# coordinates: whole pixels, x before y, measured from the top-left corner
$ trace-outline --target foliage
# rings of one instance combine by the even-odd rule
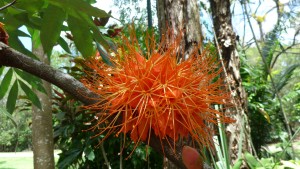
[[[254,157],[254,156],[247,152],[245,154],[245,160],[250,168],[251,169],[271,169],[275,168],[277,169],[294,168],[299,168],[300,166],[300,162],[298,161],[288,160],[290,161],[282,160],[280,162],[273,160],[275,159],[271,157],[269,158],[263,158],[259,160]]]
[[[69,97],[68,94],[55,88],[54,91],[55,95],[53,111],[55,115],[54,133],[56,144],[62,151],[57,165],[59,169],[68,167],[71,168],[106,168],[107,160],[112,168],[115,168],[121,165],[125,168],[146,168],[147,166],[155,168],[162,168],[162,156],[155,152],[149,147],[143,144],[136,147],[127,136],[123,136],[120,139],[113,136],[108,137],[106,141],[99,145],[101,139],[105,137],[106,133],[96,137],[94,131],[85,131],[90,127],[89,120],[94,119],[94,115],[87,113],[81,108],[83,105]],[[85,74],[83,70],[87,68],[83,58],[76,56],[71,56],[71,64],[64,64],[60,69],[67,72],[76,78],[80,78]],[[120,147],[122,142],[124,137],[126,141],[126,146],[123,148]],[[105,150],[105,155],[101,152]],[[60,55],[61,57],[65,57],[65,55]],[[132,153],[129,159],[129,153]],[[120,165],[120,159],[122,162]]]
[[[278,16],[274,28],[265,35],[259,42],[255,38],[257,52],[253,52],[253,47],[248,48],[246,51],[241,50],[241,58],[242,62],[241,73],[243,80],[243,84],[248,94],[248,105],[252,139],[255,148],[260,157],[262,154],[261,147],[267,143],[278,141],[285,141],[287,137],[291,138],[291,134],[289,132],[289,120],[286,116],[290,117],[290,111],[291,109],[284,105],[286,98],[290,95],[286,88],[290,86],[292,77],[297,73],[297,68],[299,67],[299,63],[295,62],[290,62],[291,59],[287,57],[283,57],[283,55],[287,55],[287,50],[296,47],[295,38],[289,45],[285,45],[281,36],[287,28],[285,17],[291,22],[296,21],[292,16],[295,14],[289,14],[283,10],[282,5],[278,1],[274,1],[276,6],[274,9],[278,8],[277,12]],[[249,60],[255,60],[253,64],[249,64]],[[262,20],[258,23],[264,24],[265,20]],[[294,37],[294,39],[297,35],[297,31]],[[254,56],[256,55],[260,56],[260,58]],[[256,13],[259,7],[259,5],[255,12]],[[248,23],[251,26],[250,20]],[[247,11],[245,15],[248,15]],[[268,14],[266,13],[264,17]],[[252,32],[254,37],[254,32]]]
[[[155,152],[151,148],[144,145],[138,146],[129,159],[126,159],[134,149],[134,144],[131,144],[131,140],[126,136],[126,146],[123,150],[120,146],[123,139],[111,136],[100,145],[100,139],[105,138],[105,133],[98,137],[94,137],[95,133],[86,130],[89,126],[89,121],[95,117],[91,114],[84,113],[80,108],[81,104],[73,100],[66,98],[60,98],[56,97],[56,103],[58,106],[55,113],[55,120],[54,133],[56,144],[62,151],[57,166],[60,168],[107,168],[105,158],[107,158],[110,166],[117,169],[120,164],[120,159],[124,168],[147,168],[147,166],[154,168],[162,168],[162,156]],[[102,151],[106,151],[104,156]]]
[[[94,0],[90,1],[76,0],[71,3],[64,0],[20,0],[12,8],[8,8],[2,11],[0,21],[4,23],[6,30],[9,35],[9,45],[13,48],[35,59],[38,59],[31,51],[27,49],[19,39],[21,37],[28,37],[38,45],[42,45],[51,61],[51,53],[54,46],[59,45],[66,52],[70,54],[65,54],[76,66],[65,67],[67,72],[77,77],[82,76],[81,67],[79,63],[83,61],[82,57],[78,57],[72,50],[67,39],[71,40],[74,45],[83,57],[87,58],[93,55],[96,50],[95,43],[105,52],[110,51],[109,47],[113,48],[114,46],[110,40],[113,36],[108,32],[108,36],[104,36],[102,31],[105,25],[95,25],[92,19],[100,20],[111,16],[103,11],[90,5]],[[93,149],[98,143],[99,139],[90,137],[94,134],[90,132],[81,132],[86,128],[83,124],[93,117],[81,111],[77,112],[74,108],[78,108],[82,105],[74,101],[68,94],[56,92],[56,94],[62,97],[55,101],[57,105],[53,107],[55,111],[55,133],[57,145],[62,151],[58,164],[58,168],[73,167],[85,167],[97,168],[101,166],[106,168],[103,155],[99,149]],[[32,101],[32,103],[39,107],[40,103],[32,89],[36,89],[45,92],[41,85],[41,80],[23,71],[11,68],[4,71],[2,67],[0,73],[2,79],[0,85],[0,99],[7,98],[6,109],[11,113],[20,111],[16,107],[18,98],[23,91],[27,98]],[[125,155],[121,159],[125,168],[143,168],[150,166],[154,168],[158,168],[162,166],[162,157],[153,151],[148,147],[146,157],[145,145],[137,147],[130,160],[123,160],[133,148],[129,139],[125,139],[128,146],[123,153]],[[112,137],[103,144],[112,167],[120,165],[117,155],[119,151],[119,139]],[[7,132],[2,132],[2,136],[10,135],[12,138],[5,142],[8,146],[10,140],[14,138],[13,131],[7,130]],[[0,5],[6,4],[9,0],[1,0]],[[66,38],[61,35],[63,31],[67,31]],[[154,162],[148,162],[144,159],[148,157]],[[22,108],[27,109],[31,104]],[[66,105],[71,105],[75,107],[66,107]],[[11,145],[17,145],[14,141]],[[64,8],[68,5],[68,9]],[[72,114],[75,110],[76,114]]]
[[[294,130],[298,128],[300,124],[300,82],[299,82],[295,84],[294,85],[290,91],[283,97],[285,106],[287,110],[289,113],[289,117],[290,123],[292,127]]]
[[[2,152],[21,151],[32,148],[31,147],[31,140],[30,138],[31,136],[30,121],[27,120],[30,118],[30,113],[27,111],[20,111],[19,114],[10,115],[7,111],[5,114],[5,108],[1,107],[0,108],[0,122],[1,120],[0,129],[1,130],[0,137],[1,137],[0,142],[0,151]]]
[[[6,30],[9,35],[9,45],[13,48],[17,49],[21,52],[36,59],[35,55],[25,48],[23,43],[19,39],[19,37],[29,37],[38,44],[42,44],[46,53],[50,56],[53,46],[59,44],[65,51],[69,52],[70,50],[65,39],[60,36],[61,31],[71,31],[75,44],[75,45],[84,57],[90,57],[94,52],[93,39],[102,44],[105,48],[108,48],[108,44],[96,26],[92,21],[91,17],[109,17],[110,15],[100,9],[93,7],[88,3],[80,0],[77,0],[70,4],[66,1],[50,0],[51,1],[39,0],[21,0],[12,8],[8,8],[2,11],[1,10],[2,16],[0,19],[5,25]],[[5,94],[8,93],[8,99],[6,105],[7,110],[11,113],[14,111],[19,87],[23,90],[27,96],[37,107],[41,107],[36,95],[32,92],[31,87],[44,92],[43,88],[41,86],[41,80],[25,72],[10,68],[4,77],[1,83],[1,87],[0,98],[1,100]],[[19,29],[20,27],[25,25],[29,33],[29,34]],[[20,77],[16,79],[12,79],[12,75],[16,73]],[[65,20],[68,24],[67,28],[63,23]],[[68,6],[68,10],[65,10],[64,6]],[[10,89],[9,88],[9,84],[13,84]],[[8,2],[2,0],[1,3]],[[24,81],[28,83],[23,83]]]
[[[273,94],[270,85],[265,78],[261,78],[263,73],[264,75],[263,69],[264,70],[262,66],[258,68],[257,65],[255,68],[247,63],[245,56],[241,56],[241,63],[242,65],[241,70],[241,74],[243,81],[243,85],[245,89],[248,94],[248,113],[250,121],[251,130],[251,134],[255,149],[259,152],[261,146],[271,141],[272,140],[271,135],[271,127],[272,127],[270,123],[275,124],[273,120],[278,120],[274,116],[270,116],[270,114],[274,114],[278,111],[278,107],[274,106],[274,105],[278,104],[274,98],[273,99]]]
[[[115,47],[112,42],[112,37],[108,32],[118,30],[113,27],[105,28],[105,24],[100,26],[94,24],[93,19],[107,19],[111,15],[90,5],[96,0],[75,0],[71,2],[67,0],[19,0],[14,6],[1,11],[0,21],[4,23],[9,36],[9,46],[37,60],[35,55],[25,47],[20,38],[27,37],[43,46],[51,61],[51,53],[54,46],[58,45],[65,50],[67,58],[73,61],[69,67],[65,66],[65,71],[76,77],[82,77],[82,67],[79,63],[95,54],[96,50],[110,52],[110,48]],[[115,155],[120,152],[120,139],[111,136],[103,144],[106,156],[102,153],[101,145],[99,149],[94,148],[104,136],[103,134],[98,138],[90,138],[94,135],[89,132],[81,132],[89,127],[83,125],[94,117],[90,114],[86,114],[80,109],[81,104],[73,99],[66,93],[56,90],[56,97],[53,108],[55,115],[55,137],[57,145],[62,151],[58,164],[59,168],[72,167],[89,168],[105,168],[105,157],[107,157],[112,168],[119,166],[121,160],[124,168],[145,168],[149,165],[152,169],[162,167],[162,157],[150,148],[146,151],[145,145],[138,146],[129,160],[123,160],[134,148],[129,138],[125,138],[127,146],[123,151],[123,157]],[[0,113],[1,123],[0,143],[3,151],[13,151],[16,144],[18,150],[26,149],[31,144],[29,140],[31,132],[29,122],[25,119],[31,118],[29,114],[31,103],[40,108],[41,103],[32,90],[38,90],[45,93],[40,79],[18,69],[0,67],[0,98],[6,107],[8,114]],[[278,100],[274,96],[274,89],[270,84],[267,67],[256,57],[256,66],[250,65],[245,56],[241,56],[242,62],[241,73],[244,85],[248,94],[250,120],[254,145],[259,155],[268,156],[260,149],[267,143],[281,140],[280,147],[286,147],[287,141],[287,133],[281,130],[285,127]],[[284,107],[294,129],[298,127],[300,122],[300,102],[299,83],[293,85],[290,81],[295,75],[299,75],[298,64],[291,65],[298,60],[290,61],[277,59],[278,50],[287,47],[280,42],[282,32],[287,30],[283,21],[279,26],[266,36],[267,41],[263,44],[263,56],[266,60],[269,67],[274,67],[271,72],[275,79],[275,88],[279,91],[284,103]],[[282,167],[287,166],[292,163],[298,166],[297,162],[287,161],[292,150],[288,148],[285,157],[286,161],[278,162],[277,154],[268,153],[273,157],[258,159],[246,153],[244,158],[251,167],[271,167],[276,165]],[[134,20],[137,26],[136,32],[139,36],[147,31],[144,20],[146,12],[138,7],[138,0],[134,0],[135,8],[142,13],[142,17]],[[121,18],[124,32],[128,31],[126,24],[126,20],[128,21],[130,10],[124,9]],[[297,25],[297,18],[298,14],[285,14],[284,17],[290,18],[292,24]],[[83,57],[78,57],[69,45],[69,39]],[[0,0],[0,6],[7,4],[11,0]],[[255,55],[247,51],[246,54],[248,58]],[[26,99],[21,105],[17,100]],[[63,32],[68,32],[67,37],[63,37]],[[140,48],[145,52],[145,43]],[[106,35],[102,34],[103,30],[108,30]],[[17,125],[17,129],[13,124],[11,118]],[[288,66],[279,66],[284,62]],[[150,160],[145,162],[147,154]],[[295,77],[293,82],[300,82]],[[101,54],[103,60],[108,59]],[[144,43],[143,39],[137,40]],[[116,38],[114,42],[120,40]]]

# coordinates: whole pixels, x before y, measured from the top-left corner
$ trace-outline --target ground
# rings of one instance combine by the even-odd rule
[[[33,152],[31,151],[27,151],[29,152],[16,152],[18,153],[10,152],[6,153],[2,152],[0,152],[0,169],[33,169]],[[266,147],[267,148],[269,152],[276,153],[280,156],[283,149],[278,145],[280,144],[271,144]],[[296,157],[298,160],[300,157],[300,137],[294,140],[296,141],[293,144],[294,149]],[[55,158],[56,162],[58,160],[60,151],[59,150],[55,150]]]
[[[1,152],[0,155],[0,169],[33,169],[33,152],[31,151],[27,151],[29,152],[16,152],[18,153],[13,152],[9,152],[5,153]],[[57,162],[59,155],[60,151],[56,150],[55,151],[55,159]]]

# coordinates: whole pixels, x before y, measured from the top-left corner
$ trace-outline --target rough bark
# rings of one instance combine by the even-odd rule
[[[171,30],[172,37],[166,37],[169,41],[173,41],[176,36],[181,35],[182,39],[181,46],[182,46],[181,50],[186,51],[183,58],[184,60],[193,49],[194,45],[199,45],[202,41],[202,33],[200,23],[200,17],[199,8],[196,0],[157,0],[157,13],[159,30],[161,35],[168,35],[168,30]]]
[[[179,49],[178,53],[182,54],[178,60],[185,60],[194,49],[194,47],[200,45],[202,41],[202,35],[200,23],[200,18],[199,8],[196,0],[157,0],[157,10],[158,24],[161,36],[166,40],[167,44],[174,42],[176,37],[181,36],[182,38]],[[173,163],[171,159],[164,159],[165,168],[176,168]],[[176,152],[179,154],[179,158],[181,158],[181,152]],[[185,51],[182,53],[180,52]]]
[[[240,62],[238,54],[236,48],[236,36],[234,32],[232,27],[230,7],[230,0],[210,0],[210,4],[212,12],[213,21],[214,29],[216,33],[218,47],[219,47],[224,61],[227,74],[226,81],[229,85],[232,92],[233,102],[233,107],[226,107],[228,113],[229,111],[231,115],[237,122],[227,125],[226,129],[226,133],[228,138],[228,143],[230,158],[232,163],[238,159],[239,153],[239,145],[242,138],[242,152],[249,151],[247,152],[252,152],[251,144],[250,128],[248,120],[246,113],[247,109],[246,100],[247,98],[244,90],[242,86],[242,82],[240,74]]]
[[[42,106],[42,110],[33,105],[32,108],[32,142],[33,146],[34,164],[34,168],[39,169],[55,169],[54,156],[54,142],[53,138],[52,117],[51,92],[51,84],[43,80],[43,86],[47,93],[43,93],[36,90],[34,91],[38,96]],[[35,48],[33,47],[32,51],[40,60],[46,64],[49,64],[49,61],[44,53],[43,49],[40,44],[39,47]],[[34,46],[34,42],[33,44],[32,46]]]
[[[87,105],[94,104],[97,100],[94,98],[99,98],[100,96],[92,92],[84,86],[81,82],[77,80],[73,77],[60,71],[55,69],[48,65],[42,62],[33,59],[13,49],[1,42],[0,43],[0,66],[7,66],[21,69],[53,84],[67,92],[76,99]],[[176,155],[170,147],[168,142],[162,139],[162,146],[160,141],[160,139],[153,134],[151,137],[149,145],[162,154],[164,153],[166,157],[174,163],[177,167],[181,168],[185,168],[182,162],[181,157],[181,151],[182,147],[178,145],[176,147]],[[169,140],[171,145],[174,144]]]
[[[95,101],[98,96],[90,91],[86,89],[84,85],[73,77],[67,74],[60,71],[54,69],[50,66],[42,62],[33,59],[15,50],[0,42],[0,65],[18,68],[43,79],[55,85],[68,93],[74,97],[72,98],[79,100],[85,104],[95,103]]]

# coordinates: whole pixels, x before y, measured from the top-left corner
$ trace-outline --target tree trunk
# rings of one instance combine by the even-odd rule
[[[176,37],[180,35],[182,38],[181,42],[180,51],[184,51],[183,55],[177,59],[181,60],[185,60],[189,55],[192,51],[195,46],[201,44],[202,40],[202,35],[199,15],[200,17],[199,8],[196,0],[157,0],[157,10],[158,24],[161,36],[166,35],[164,40],[171,43],[175,40]],[[177,168],[171,161],[165,158],[164,161],[164,168]],[[171,32],[166,32],[170,30]]]
[[[51,96],[51,84],[43,80],[43,86],[46,90],[47,94],[42,93],[36,90],[35,91],[42,105],[42,110],[33,105],[32,108],[32,141],[33,145],[34,163],[34,169],[55,169],[54,156],[53,130],[52,125],[52,111]],[[49,64],[49,61],[43,50],[42,45],[36,48],[34,47],[35,43],[33,42],[32,46],[33,46],[32,50],[35,55],[44,63]]]
[[[217,40],[217,45],[219,48],[225,64],[226,73],[225,74],[227,83],[230,87],[233,102],[234,106],[229,108],[227,106],[226,111],[231,113],[231,115],[237,122],[227,125],[226,130],[228,141],[229,152],[231,161],[233,163],[238,159],[241,154],[239,153],[247,151],[251,153],[252,152],[250,130],[248,119],[246,114],[247,108],[246,94],[242,86],[242,82],[240,74],[240,62],[238,54],[236,48],[236,36],[233,30],[231,20],[230,4],[230,0],[210,0],[210,4],[212,12],[213,21],[214,29],[216,34]],[[239,147],[240,141],[243,149],[239,152]]]
[[[184,52],[185,50],[185,55],[182,59],[184,60],[193,49],[194,45],[198,45],[202,43],[202,33],[200,23],[200,17],[199,8],[196,0],[157,0],[157,8],[158,24],[161,35],[169,35],[166,31],[171,30],[174,36],[170,37],[164,37],[169,41],[173,41],[176,36],[180,35],[182,36],[181,47]]]
[[[62,72],[59,70],[55,69],[48,65],[43,62],[38,61],[31,58],[13,49],[1,42],[0,43],[0,66],[7,66],[17,68],[27,72],[38,77],[47,81],[55,85],[63,90],[67,92],[76,99],[87,105],[95,104],[97,100],[101,97],[95,93],[94,93],[87,88],[79,81],[70,75]],[[154,133],[151,133],[151,138],[149,144],[154,149],[161,154],[165,153],[166,157],[174,163],[180,168],[185,168],[181,158],[182,145],[176,145],[175,149],[177,150],[175,155],[173,149],[168,145],[173,145],[172,140],[166,141],[166,139],[161,140],[161,139],[157,137]]]

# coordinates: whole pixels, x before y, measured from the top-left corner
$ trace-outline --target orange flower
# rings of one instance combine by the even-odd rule
[[[99,135],[105,132],[106,136],[114,132],[117,136],[121,133],[128,133],[133,141],[138,144],[140,141],[149,142],[151,132],[161,139],[171,139],[176,142],[179,138],[186,139],[189,135],[195,141],[204,146],[212,146],[213,129],[207,125],[211,123],[216,124],[218,119],[222,122],[230,122],[230,119],[224,116],[223,113],[216,110],[212,107],[215,104],[226,104],[229,98],[229,94],[223,85],[220,76],[221,70],[218,63],[207,49],[200,56],[197,49],[192,53],[186,61],[178,63],[176,58],[178,55],[180,37],[176,38],[175,42],[167,45],[163,43],[155,49],[155,43],[148,44],[147,53],[148,60],[143,55],[143,53],[139,47],[135,35],[131,35],[130,40],[124,37],[119,51],[115,57],[111,57],[114,67],[110,67],[97,58],[87,62],[87,66],[92,70],[83,80],[83,83],[91,90],[101,96],[98,103],[86,107],[89,109],[99,111],[97,115],[97,124],[90,129],[94,130],[99,129]]]
[[[6,44],[7,46],[8,44],[8,39],[9,37],[5,29],[4,30],[4,25],[1,21],[0,24],[0,41]]]

